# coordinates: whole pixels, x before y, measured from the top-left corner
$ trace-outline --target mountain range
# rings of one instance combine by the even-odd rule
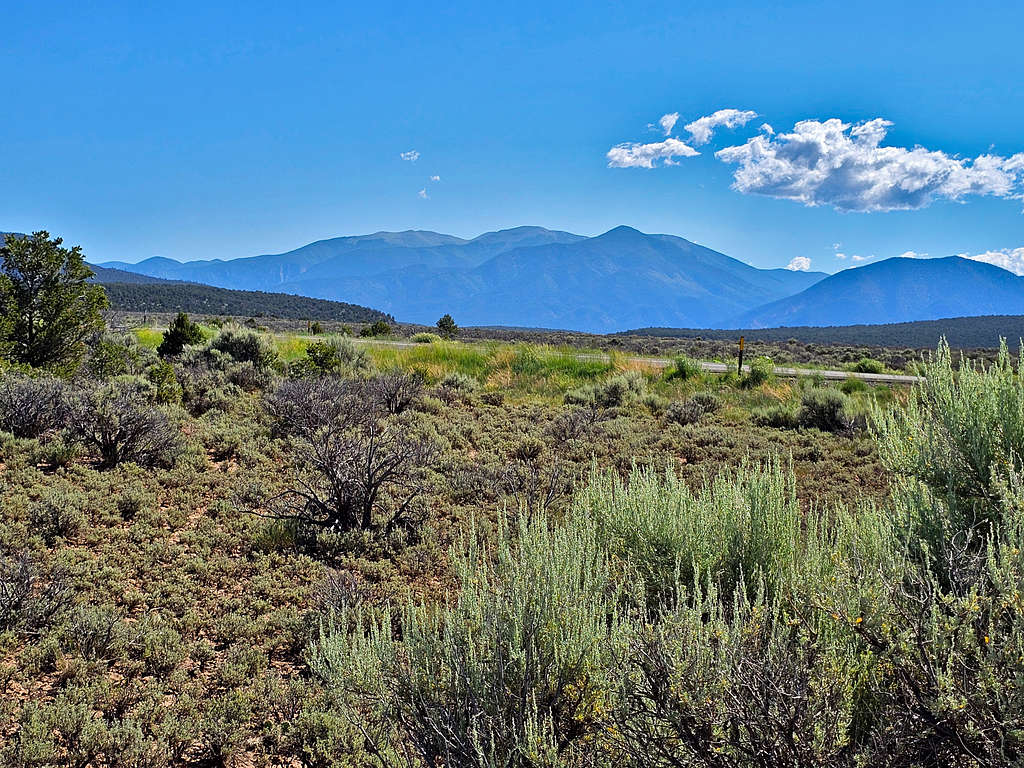
[[[612,332],[634,327],[730,328],[901,322],[959,316],[1024,313],[1024,279],[1000,268],[958,257],[938,259],[890,259],[828,275],[818,272],[758,268],[678,236],[644,233],[622,225],[593,238],[536,227],[518,227],[465,239],[429,231],[385,232],[317,241],[289,252],[234,259],[181,262],[157,256],[138,263],[108,262],[100,266],[164,279],[196,282],[227,288],[279,292],[354,303],[375,308],[407,322],[431,324],[443,313],[451,313],[460,324],[558,328],[595,332]]]

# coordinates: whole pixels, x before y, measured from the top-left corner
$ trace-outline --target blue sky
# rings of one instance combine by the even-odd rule
[[[90,260],[227,258],[283,251],[320,238],[380,230],[431,229],[464,236],[529,223],[594,235],[619,224],[686,237],[761,267],[784,266],[799,258],[825,271],[912,251],[933,256],[1001,251],[1024,265],[1024,189],[1024,58],[1019,54],[1024,5],[1016,2],[534,3],[237,3],[5,3],[0,53],[5,95],[0,131],[0,231],[45,229],[83,246]],[[609,151],[622,144],[658,144],[670,138],[700,153],[666,167],[609,167]],[[793,126],[821,130],[831,118],[842,122],[821,147],[839,170],[822,180],[818,167],[803,167]],[[723,109],[750,110],[758,116],[698,144],[685,125]],[[657,121],[673,112],[681,115],[667,138]],[[734,177],[746,152],[746,182]],[[877,153],[881,147],[905,148],[906,154]]]

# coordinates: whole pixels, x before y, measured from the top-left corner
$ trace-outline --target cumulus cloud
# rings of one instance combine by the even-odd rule
[[[431,182],[439,182],[440,180],[440,176],[438,175],[433,175],[429,178]]]
[[[851,256],[852,260],[856,262],[860,262],[868,260],[875,257],[872,255],[864,256],[855,254]]]
[[[928,258],[928,253],[922,253],[911,250],[909,250],[899,254],[898,258],[911,258],[915,259],[924,258]]]
[[[607,152],[608,167],[621,168],[654,168],[659,160],[664,165],[673,165],[678,164],[675,158],[691,157],[699,155],[698,151],[680,140],[667,137],[664,141],[644,144],[638,143],[623,143],[615,146]]]
[[[691,134],[693,143],[699,146],[708,143],[711,139],[715,130],[720,127],[731,129],[742,126],[757,116],[757,112],[730,108],[719,110],[710,115],[704,116],[686,125],[685,129]]]
[[[811,259],[807,257],[799,256],[793,258],[785,268],[792,271],[809,271],[811,264]]]
[[[1024,247],[1019,248],[990,251],[974,255],[960,254],[970,259],[987,263],[1000,267],[1020,276],[1024,276]]]
[[[411,162],[415,162],[419,159],[420,155],[419,151],[412,150],[400,153],[400,159]]]
[[[425,188],[423,189],[422,189],[417,193],[419,198],[424,199],[429,199],[429,196]]]
[[[846,254],[842,252],[836,252],[835,254],[835,258],[837,259],[844,260],[848,257]]]
[[[659,119],[658,123],[666,136],[668,136],[672,131],[680,116],[678,112],[666,114]]]
[[[774,135],[775,131],[772,125],[766,122],[760,126],[760,130],[770,135]]]
[[[880,146],[892,123],[881,118],[853,124],[834,119],[798,121],[791,133],[757,135],[743,144],[722,149],[715,154],[722,161],[736,165],[733,188],[742,193],[763,195],[796,201],[808,206],[829,205],[841,211],[885,211],[923,208],[937,199],[959,200],[968,195],[1019,197],[1024,183],[1024,152],[1006,158],[986,153],[970,160],[919,147]]]

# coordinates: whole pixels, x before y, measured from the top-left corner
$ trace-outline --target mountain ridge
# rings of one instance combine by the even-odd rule
[[[373,306],[410,322],[429,323],[448,311],[465,324],[540,325],[606,332],[637,325],[664,324],[720,324],[741,311],[793,294],[826,277],[824,273],[764,270],[674,235],[644,233],[623,224],[593,238],[530,225],[492,232],[465,239],[422,230],[322,239],[288,252],[235,259],[182,262],[160,257],[133,264],[106,261],[101,266],[230,288],[283,292]]]
[[[965,316],[1024,314],[1024,279],[998,266],[957,256],[922,259],[896,257],[835,273],[794,295],[765,304],[735,318],[733,327],[771,327],[805,325],[818,326],[897,323]]]

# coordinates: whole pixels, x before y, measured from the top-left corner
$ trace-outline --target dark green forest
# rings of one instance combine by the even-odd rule
[[[395,322],[391,315],[369,308],[352,304],[278,293],[234,290],[192,283],[167,281],[158,283],[104,283],[112,310],[149,313],[171,313],[181,311],[202,315],[261,317],[293,319],[313,319],[357,323],[371,323],[381,320]]]

